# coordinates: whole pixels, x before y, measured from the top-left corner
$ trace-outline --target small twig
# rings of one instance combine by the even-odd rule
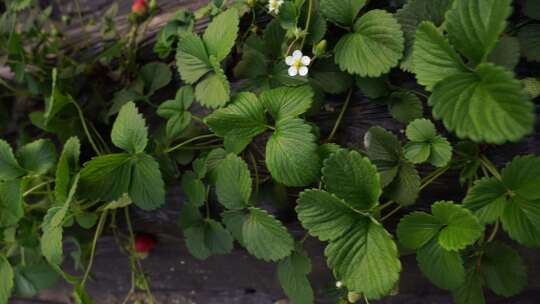
[[[347,96],[344,104],[337,119],[331,132],[329,136],[326,141],[331,142],[337,131],[338,130],[346,110],[347,109],[351,99],[353,91],[351,87]]]

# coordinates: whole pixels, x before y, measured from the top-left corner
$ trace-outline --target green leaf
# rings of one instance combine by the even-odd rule
[[[364,77],[356,76],[356,85],[360,90],[362,94],[370,98],[374,99],[386,96],[391,92],[388,86],[388,82],[387,75],[383,75],[375,78],[369,77]]]
[[[272,116],[277,123],[286,119],[296,117],[306,112],[310,107],[313,101],[314,93],[309,86],[302,86],[296,88],[282,87],[275,89],[264,91],[260,96],[260,101]]]
[[[399,24],[395,18],[388,12],[381,10],[371,10],[358,19],[354,26],[354,32],[344,36],[340,39],[335,48],[335,60],[342,70],[354,74],[365,76],[376,77],[389,72],[391,68],[397,65],[402,56],[404,45],[404,38]]]
[[[500,66],[504,66],[507,70],[513,71],[519,62],[520,56],[520,45],[519,41],[516,37],[504,36],[499,39],[497,44],[488,57],[488,61]]]
[[[193,256],[201,260],[204,260],[212,255],[225,254],[230,253],[233,247],[233,241],[232,237],[229,233],[220,223],[210,219],[208,219],[197,225],[188,228],[184,230],[185,240],[188,249]]]
[[[183,192],[185,192],[189,202],[195,206],[199,207],[203,206],[206,199],[206,188],[203,182],[191,171],[188,171],[183,174],[181,182]]]
[[[215,56],[218,61],[222,61],[230,52],[235,43],[239,27],[239,19],[238,12],[234,9],[228,9],[213,19],[211,23],[208,26],[203,36],[203,39],[209,54]]]
[[[454,251],[463,249],[467,246],[472,244],[479,239],[483,232],[484,228],[479,222],[477,218],[467,209],[448,201],[440,201],[433,204],[431,208],[433,216],[439,220],[444,226],[440,231],[438,237],[438,242],[445,250]]]
[[[332,94],[339,94],[345,92],[351,86],[353,82],[353,78],[349,74],[342,72],[332,59],[328,58],[316,60],[310,68],[310,79],[312,83],[316,86],[321,88],[324,92]]]
[[[485,301],[482,286],[482,280],[481,276],[479,272],[477,272],[476,267],[469,267],[466,272],[465,279],[464,283],[459,287],[452,291],[454,300],[458,304],[485,304]]]
[[[55,67],[52,71],[52,82],[51,95],[47,98],[45,98],[45,109],[44,114],[45,122],[46,126],[64,107],[73,101],[71,96],[63,94],[60,90],[57,85],[57,70]]]
[[[184,86],[179,89],[174,100],[167,100],[160,105],[157,110],[157,114],[162,117],[167,119],[166,130],[167,137],[172,140],[180,136],[185,129],[190,125],[192,116],[188,110],[194,99],[194,94],[192,86]]]
[[[533,0],[525,0],[524,2],[523,9],[523,13],[530,18],[538,20],[540,20],[540,2]]]
[[[510,15],[512,11],[512,0],[455,0],[453,6],[446,15],[446,27],[450,41],[459,51],[475,63],[479,63],[484,61],[495,46],[501,34],[504,30],[506,26],[506,20]]]
[[[380,174],[381,184],[382,187],[386,187],[396,176],[399,170],[399,165],[402,154],[402,149],[397,137],[393,134],[380,127],[371,127],[366,133],[364,139],[364,144],[367,155],[376,166]]]
[[[401,160],[399,164],[395,178],[385,189],[384,195],[403,206],[408,206],[415,203],[420,191],[421,181],[419,174],[414,165],[407,161]]]
[[[322,170],[324,182],[328,191],[345,200],[349,205],[357,210],[368,210],[377,205],[381,192],[379,177],[376,167],[366,158],[361,156],[358,152],[354,151],[341,150],[331,155],[325,162]]]
[[[388,106],[389,111],[393,118],[402,123],[408,123],[415,119],[422,117],[423,113],[423,108],[422,103],[418,96],[411,92],[402,91],[398,91],[391,94],[389,101]]]
[[[55,181],[55,198],[57,203],[64,203],[67,198],[71,180],[71,174],[76,171],[79,165],[80,145],[80,140],[76,137],[71,137],[65,142],[63,150],[58,162],[56,170]]]
[[[0,255],[0,303],[7,304],[11,294],[14,284],[14,273],[12,268],[8,260],[2,255]]]
[[[213,132],[217,135],[222,137],[231,136],[250,139],[260,134],[266,130],[266,120],[263,105],[253,93],[243,92],[235,96],[232,103],[226,107],[215,111],[206,117],[205,121]]]
[[[523,260],[519,254],[509,246],[498,242],[492,242],[487,245],[485,249],[480,270],[485,280],[485,284],[497,294],[506,297],[510,297],[519,294],[527,285],[527,270]]]
[[[4,140],[0,138],[0,180],[9,180],[14,179],[24,174],[24,170],[20,166],[14,156],[11,146]]]
[[[140,208],[146,210],[153,210],[158,208],[165,204],[165,188],[159,167],[159,164],[150,156],[146,154],[140,154],[133,161],[133,165],[129,190],[129,195],[135,204]]]
[[[522,53],[529,61],[533,61],[540,62],[540,24],[530,24],[521,28],[518,34],[519,41]]]
[[[356,17],[360,11],[366,4],[366,0],[345,0],[341,1],[325,0],[320,0],[320,9],[322,13],[326,18],[332,22],[347,26],[352,26]]]
[[[481,222],[487,224],[495,222],[502,214],[505,208],[507,202],[506,198],[507,190],[502,182],[493,177],[485,177],[476,181],[472,188],[468,192],[463,202],[464,207],[470,209]]]
[[[424,246],[438,234],[443,225],[436,217],[424,212],[414,212],[403,217],[399,223],[396,232],[400,242],[402,244],[406,247],[412,249],[418,249]]]
[[[103,210],[111,210],[123,208],[128,206],[132,204],[132,200],[131,199],[127,193],[124,193],[123,195],[116,200],[111,201],[105,205],[103,206]]]
[[[521,79],[521,81],[524,86],[524,90],[527,92],[531,99],[534,99],[540,96],[540,78],[526,77],[528,78]]]
[[[409,0],[402,8],[397,11],[395,15],[403,30],[405,39],[405,52],[404,57],[401,63],[401,68],[406,71],[412,71],[412,53],[415,36],[418,25],[423,21],[430,21],[437,26],[441,25],[443,23],[445,14],[448,9],[454,0]]]
[[[512,72],[507,72],[504,68],[485,63],[478,66],[475,72],[458,73],[446,78],[435,86],[433,93],[428,100],[433,109],[434,118],[441,119],[448,130],[456,132],[457,136],[461,138],[469,138],[477,142],[484,141],[490,143],[502,143],[506,141],[516,141],[532,131],[534,122],[533,106],[519,81],[513,78]]]
[[[78,284],[77,284],[74,289],[73,293],[73,297],[76,304],[95,304],[95,302],[85,288],[84,285]]]
[[[243,246],[245,246],[243,235],[243,226],[245,221],[247,217],[247,213],[243,210],[228,210],[222,213],[223,222],[228,230],[229,230],[234,238]]]
[[[424,85],[428,91],[431,91],[436,84],[451,75],[459,73],[466,72],[466,68],[460,57],[441,32],[437,29],[433,23],[429,22],[422,22],[418,27],[414,43],[412,57],[412,69],[415,74],[419,84]]]
[[[233,154],[229,154],[225,159],[221,161],[217,169],[216,192],[219,202],[229,209],[241,209],[246,208],[249,204],[249,200],[251,196],[252,188],[252,182],[249,169],[246,163],[239,157]]]
[[[23,198],[21,190],[20,181],[16,180],[11,181],[0,181],[0,227],[11,226],[17,224],[19,220],[23,217],[24,213]]]
[[[411,142],[405,146],[405,157],[413,163],[421,163],[427,160],[435,166],[439,167],[443,167],[451,160],[452,154],[452,147],[448,141],[444,137],[437,135],[437,131],[434,124],[429,119],[416,119],[407,126],[406,135]]]
[[[203,76],[212,70],[208,53],[204,44],[201,38],[191,33],[185,33],[180,38],[178,44],[178,49],[176,55],[176,62],[179,74],[182,80],[189,84],[193,84],[199,80]]]
[[[111,133],[111,138],[114,145],[132,154],[143,152],[145,150],[148,140],[148,131],[144,117],[139,112],[137,108],[133,102],[127,102],[121,109],[113,125]]]
[[[245,218],[242,230],[243,241],[246,248],[249,252],[257,258],[266,261],[277,261],[289,255],[294,248],[294,240],[280,221],[277,220],[271,215],[260,208],[249,208],[249,213]]]
[[[143,81],[145,85],[145,92],[147,92],[147,95],[152,95],[153,93],[167,85],[171,80],[172,74],[167,64],[160,62],[152,62],[147,64],[142,67],[139,74]]]
[[[460,287],[465,280],[465,271],[462,259],[458,251],[448,251],[441,247],[437,241],[434,238],[432,241],[418,250],[417,255],[418,264],[423,273],[438,287],[451,290]]]
[[[183,229],[184,230],[190,227],[196,226],[197,225],[201,223],[203,219],[198,207],[189,202],[185,202],[181,208],[179,217],[178,222],[179,227]]]
[[[195,95],[198,102],[202,105],[211,108],[216,108],[224,106],[229,100],[230,89],[230,85],[222,69],[218,68],[219,69],[214,69],[214,72],[207,75],[202,81],[198,83],[195,89]]]
[[[356,212],[342,200],[330,193],[320,190],[306,190],[300,194],[296,211],[303,226],[313,235],[324,241],[330,241],[325,250],[328,264],[333,271],[337,279],[342,281],[347,288],[351,291],[362,293],[369,299],[377,299],[389,293],[395,286],[398,280],[401,267],[396,246],[390,234],[378,223],[367,217]]]
[[[277,19],[279,23],[283,29],[291,30],[295,28],[298,22],[299,14],[299,9],[294,3],[289,1],[285,1],[280,7]]]
[[[316,139],[311,131],[311,127],[298,118],[290,118],[277,122],[276,129],[266,145],[266,164],[273,178],[279,182],[289,186],[304,186],[309,184],[318,178],[320,171],[320,160],[317,151],[318,147],[315,141]]]
[[[306,275],[311,271],[311,260],[305,251],[301,248],[297,248],[291,255],[278,263],[277,270],[277,275],[283,289],[293,304],[309,304],[314,303],[314,293],[310,283]]]
[[[22,167],[27,170],[36,175],[40,175],[44,174],[54,167],[56,160],[56,149],[54,145],[50,140],[46,139],[38,139],[23,146],[18,150],[17,155]]]
[[[78,225],[84,229],[89,229],[95,226],[96,222],[97,224],[98,217],[97,213],[88,212],[84,212],[80,214],[78,214],[75,218],[75,219]]]

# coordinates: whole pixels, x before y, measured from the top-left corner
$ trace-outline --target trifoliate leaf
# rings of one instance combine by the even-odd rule
[[[540,62],[540,24],[531,24],[527,25],[520,29],[518,36],[522,53],[529,61],[533,61]]]
[[[397,11],[395,15],[403,30],[405,39],[405,52],[404,57],[401,63],[401,68],[406,71],[412,71],[412,57],[411,57],[416,31],[419,24],[423,21],[429,21],[438,26],[442,24],[444,20],[444,15],[452,3],[452,0],[409,0],[402,8]]]
[[[17,178],[25,173],[16,160],[11,147],[4,139],[0,139],[0,180],[9,180]]]
[[[482,285],[482,279],[480,274],[474,266],[473,267],[469,267],[466,271],[464,283],[459,287],[453,290],[453,298],[456,304],[485,304],[484,295]]]
[[[167,85],[171,81],[172,75],[170,69],[167,64],[160,62],[152,62],[143,66],[140,71],[140,75],[145,85],[145,91],[147,95],[152,95],[153,93]]]
[[[391,94],[389,99],[388,106],[389,111],[393,118],[402,123],[408,123],[415,119],[422,117],[423,113],[423,108],[421,100],[413,93],[404,91],[399,91]]]
[[[0,181],[0,227],[12,226],[17,224],[19,220],[23,217],[24,213],[23,199],[20,182],[19,180],[13,180],[11,181]]]
[[[111,132],[111,138],[114,145],[132,154],[143,152],[145,150],[148,140],[148,131],[144,117],[139,112],[137,108],[133,102],[127,102],[121,109],[116,119]]]
[[[138,207],[145,210],[153,210],[162,206],[165,202],[165,188],[159,167],[159,164],[150,156],[146,154],[139,154],[133,161],[133,166],[131,175],[131,179],[129,191],[129,195]]]
[[[417,249],[422,247],[432,240],[439,232],[443,225],[436,217],[424,212],[414,212],[403,217],[400,221],[397,228],[397,235],[401,244],[410,249]]]
[[[316,180],[320,173],[320,160],[317,152],[318,147],[315,141],[315,137],[311,131],[311,126],[305,123],[300,118],[290,118],[279,121],[273,134],[266,145],[266,164],[273,178],[277,181],[288,186],[304,186],[309,184]]]
[[[359,12],[366,4],[366,0],[345,0],[341,1],[325,0],[320,0],[320,9],[322,13],[326,18],[332,22],[348,26],[352,26]]]
[[[463,205],[474,212],[474,213],[481,222],[487,224],[495,222],[502,214],[505,208],[507,201],[506,197],[507,191],[503,183],[493,177],[485,177],[476,181],[474,185],[469,191],[463,202]]]
[[[288,257],[279,262],[277,268],[277,275],[280,283],[283,289],[293,304],[309,304],[314,302],[314,293],[310,283],[306,275],[311,271],[311,260],[305,251],[297,246],[297,249]]]
[[[447,129],[453,131],[461,138],[469,138],[477,142],[483,141],[491,143],[502,143],[506,141],[516,141],[532,131],[534,122],[533,106],[518,80],[513,78],[513,74],[503,68],[487,63],[483,63],[477,67],[476,72],[468,72],[458,73],[446,78],[435,86],[432,94],[429,99],[429,103],[433,108],[434,117],[442,120]]]
[[[365,216],[356,212],[344,201],[334,195],[322,190],[306,190],[300,194],[296,210],[302,225],[313,235],[324,241],[330,242],[325,251],[328,263],[338,280],[342,281],[347,288],[351,291],[363,293],[369,299],[377,299],[389,293],[397,282],[401,268],[396,246],[390,235],[380,224]]]
[[[322,170],[323,176],[323,180],[326,186],[326,189],[346,201],[348,205],[357,210],[368,210],[377,205],[381,192],[379,177],[376,167],[366,158],[361,156],[358,152],[354,151],[340,150],[329,157],[325,162]]]
[[[214,18],[207,28],[203,36],[203,39],[209,54],[215,56],[218,61],[222,61],[230,52],[235,43],[239,27],[239,19],[238,12],[234,9],[227,9],[227,10]]]
[[[260,101],[272,116],[277,123],[286,119],[296,117],[306,112],[310,107],[313,101],[314,93],[312,89],[308,86],[303,86],[295,88],[283,87],[265,91],[260,95]]]
[[[14,274],[13,269],[8,261],[4,255],[0,255],[0,303],[8,303],[12,290],[14,286]]]
[[[230,234],[220,223],[210,219],[206,219],[205,221],[184,230],[185,241],[188,249],[193,256],[200,260],[204,260],[212,255],[225,254],[230,253],[233,247],[233,240]]]
[[[354,74],[362,76],[376,77],[382,74],[389,72],[391,68],[397,65],[402,56],[404,45],[404,38],[399,24],[395,18],[388,12],[381,10],[371,10],[358,19],[354,26],[354,32],[346,35],[340,39],[335,48],[335,60],[342,70]]]
[[[488,58],[488,61],[500,66],[503,66],[509,70],[513,71],[515,67],[518,63],[520,58],[520,45],[519,40],[515,37],[505,36],[500,38],[494,49],[493,49]]]
[[[232,103],[226,107],[215,111],[204,120],[215,134],[222,137],[231,136],[250,139],[260,134],[266,130],[266,120],[263,105],[254,94],[247,92],[243,92],[236,95]]]
[[[157,110],[157,114],[162,117],[167,119],[166,130],[167,137],[171,140],[176,138],[190,125],[192,116],[188,110],[194,99],[194,94],[192,86],[184,86],[179,89],[174,100],[167,100],[160,105]]]
[[[390,89],[388,88],[387,81],[387,77],[388,76],[384,75],[376,78],[370,77],[364,77],[356,76],[356,86],[359,88],[363,95],[373,99],[382,97],[386,96],[390,93]]]
[[[46,139],[38,139],[23,146],[18,150],[17,155],[19,160],[22,167],[27,170],[36,175],[40,175],[44,174],[48,171],[53,168],[56,162],[57,155],[56,154],[56,149],[54,145],[50,140]]]
[[[206,199],[206,188],[203,182],[191,171],[188,171],[183,174],[181,183],[183,192],[185,192],[189,202],[195,206],[199,207],[203,206]]]
[[[312,83],[321,88],[324,92],[332,94],[339,94],[344,92],[352,85],[353,79],[350,75],[346,73],[341,71],[338,66],[334,63],[332,59],[329,58],[325,59],[316,60],[310,69],[310,79]]]
[[[246,163],[239,157],[234,154],[229,154],[226,158],[221,161],[217,169],[216,192],[219,202],[229,209],[242,209],[248,206],[252,190],[252,182],[249,169]]]
[[[249,213],[245,218],[242,230],[243,241],[246,248],[249,252],[257,258],[267,261],[277,261],[289,255],[294,248],[294,240],[283,225],[271,215],[262,209],[249,207]]]
[[[80,140],[76,137],[71,137],[65,142],[63,150],[58,162],[56,170],[55,181],[55,198],[58,203],[63,203],[67,199],[68,193],[70,187],[71,179],[71,173],[76,171],[79,165],[80,145]]]
[[[440,231],[438,237],[438,243],[446,250],[454,251],[463,249],[467,246],[473,244],[482,235],[484,226],[480,225],[478,220],[469,210],[462,207],[451,202],[444,201],[440,201],[433,204],[431,209],[433,216],[439,220],[444,226]]]
[[[412,57],[412,69],[415,74],[419,84],[424,85],[428,91],[431,91],[436,84],[447,77],[454,74],[466,71],[466,68],[460,57],[439,30],[430,22],[422,22],[418,27],[414,43]]]
[[[189,84],[193,84],[199,80],[203,76],[212,70],[208,53],[207,54],[206,48],[201,38],[191,33],[185,33],[180,38],[178,44],[178,49],[176,55],[176,62],[179,74],[183,81]]]
[[[407,126],[406,131],[406,135],[410,142],[405,147],[405,157],[413,163],[421,163],[425,161],[428,161],[435,166],[440,167],[444,166],[451,160],[452,152],[452,147],[448,141],[443,137],[438,135],[434,124],[430,120],[424,119],[416,119]]]
[[[530,18],[538,20],[540,20],[540,2],[539,2],[535,0],[525,0],[524,3],[523,9],[523,13]]]
[[[211,108],[216,108],[224,106],[229,100],[230,89],[230,85],[222,69],[218,67],[214,69],[214,72],[207,75],[202,81],[198,83],[195,89],[195,95],[198,102],[202,105]]]
[[[465,271],[462,259],[458,251],[449,251],[440,246],[437,240],[433,239],[429,243],[418,250],[417,255],[418,264],[423,273],[438,287],[451,290],[460,287],[465,280]]]
[[[446,15],[446,27],[450,41],[459,51],[475,63],[479,63],[485,60],[495,46],[498,40],[500,35],[506,27],[506,19],[510,16],[512,9],[512,0],[456,0],[451,8]]]
[[[493,290],[497,294],[506,297],[511,297],[521,292],[527,285],[527,270],[523,260],[519,254],[509,246],[502,243],[494,242],[488,244],[485,249],[481,262],[480,270],[484,278],[486,286]]]

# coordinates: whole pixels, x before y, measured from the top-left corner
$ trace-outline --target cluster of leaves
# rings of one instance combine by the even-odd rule
[[[116,5],[108,10],[100,30],[106,45],[90,58],[72,52],[49,18],[52,7],[42,12],[34,1],[8,1],[0,6],[0,68],[10,72],[0,77],[1,112],[24,113],[0,119],[8,140],[0,139],[0,304],[6,303],[11,295],[32,296],[62,279],[74,285],[73,299],[78,303],[94,303],[84,288],[90,275],[99,236],[109,230],[128,253],[135,287],[148,291],[148,302],[153,303],[148,280],[134,251],[133,230],[128,210],[135,208],[151,211],[165,206],[167,188],[180,184],[185,200],[180,210],[179,227],[188,249],[197,260],[232,252],[235,242],[256,258],[277,264],[277,278],[293,304],[310,304],[320,295],[310,285],[311,259],[303,244],[310,235],[327,244],[324,253],[339,286],[337,294],[341,302],[376,299],[399,292],[402,255],[415,254],[420,270],[436,286],[450,291],[456,303],[484,303],[485,287],[506,298],[517,294],[527,286],[526,265],[512,244],[496,239],[501,228],[512,241],[527,247],[540,247],[540,155],[515,156],[500,172],[487,156],[494,145],[522,141],[534,132],[537,117],[534,99],[540,96],[540,81],[533,67],[540,59],[539,1],[526,0],[521,10],[510,0],[410,0],[406,1],[328,0],[285,0],[273,11],[266,0],[211,1],[195,12],[180,9],[158,33],[153,50],[163,62],[137,62],[138,30],[144,19],[132,20],[130,35],[121,36],[115,27]],[[361,142],[335,141],[347,109],[362,98],[387,111],[397,129],[370,126]],[[432,202],[420,199],[423,190],[449,170],[456,171],[467,195],[461,200]],[[283,202],[294,210],[306,234],[296,235],[266,206],[267,202]],[[286,59],[296,49],[310,56],[308,76],[290,76]],[[345,98],[334,125],[316,124],[332,110],[333,100]],[[67,242],[77,274],[65,273]],[[211,20],[200,36],[194,24],[206,16]],[[513,73],[522,61],[533,65],[525,75]],[[116,223],[120,212],[124,212],[127,233],[119,230]],[[72,226],[93,231],[93,237],[81,235]],[[386,222],[390,217],[399,223],[394,232]],[[15,26],[28,16],[34,17],[25,27]],[[516,22],[508,22],[513,10]],[[287,197],[298,197],[293,205]]]

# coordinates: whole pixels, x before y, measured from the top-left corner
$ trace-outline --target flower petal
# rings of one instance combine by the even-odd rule
[[[288,71],[289,76],[293,77],[297,75],[298,75],[298,69],[295,67],[293,66],[289,68]]]
[[[299,68],[299,75],[304,76],[306,76],[308,73],[308,68],[304,66],[303,66]]]
[[[301,59],[303,55],[301,51],[299,50],[295,50],[292,55],[293,58],[296,59]]]
[[[301,63],[306,66],[308,66],[310,64],[311,60],[311,58],[307,56],[303,56],[301,59]]]
[[[287,56],[285,60],[286,64],[290,66],[292,66],[294,64],[295,60],[292,56]]]

